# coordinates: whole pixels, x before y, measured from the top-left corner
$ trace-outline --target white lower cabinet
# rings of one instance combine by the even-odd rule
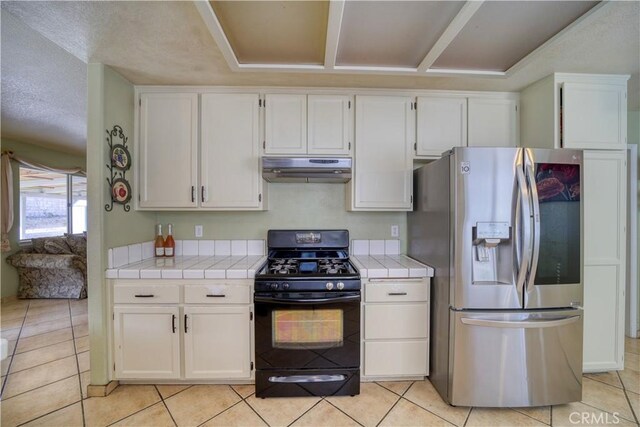
[[[133,305],[135,306],[118,306],[114,307],[115,374],[118,379],[176,379],[180,377],[180,337],[178,326],[179,308],[175,306],[154,307]]]
[[[365,281],[365,288],[363,327],[363,376],[373,378],[425,377],[429,372],[429,304],[428,300],[430,279],[425,279],[396,279]]]
[[[250,308],[246,306],[216,306],[212,307],[184,307],[184,338],[185,378],[192,379],[210,379],[249,378],[251,373],[251,340],[250,331],[246,324],[250,318]]]
[[[170,284],[163,284],[158,281],[128,280],[116,280],[113,287],[113,307],[114,379],[121,380],[248,380],[252,379],[253,361],[252,331],[253,317],[251,299],[251,280],[226,281],[210,281],[202,280],[185,284],[175,280]]]

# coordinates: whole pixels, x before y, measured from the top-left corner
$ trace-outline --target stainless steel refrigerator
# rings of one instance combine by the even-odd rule
[[[443,398],[452,405],[492,407],[538,406],[580,401],[582,392],[583,302],[582,264],[582,206],[580,189],[582,172],[582,152],[575,150],[548,150],[513,148],[462,148],[455,148],[438,160],[424,166],[414,172],[414,210],[408,215],[408,243],[410,256],[434,267],[430,344],[430,380]]]

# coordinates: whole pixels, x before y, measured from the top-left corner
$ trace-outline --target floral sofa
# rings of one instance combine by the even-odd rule
[[[18,298],[68,298],[81,299],[87,297],[87,274],[86,235],[79,234],[58,237],[38,238],[32,239],[32,247],[18,252],[8,257],[7,262],[17,268],[19,276]]]

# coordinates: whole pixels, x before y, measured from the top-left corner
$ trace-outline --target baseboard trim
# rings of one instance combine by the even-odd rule
[[[119,381],[115,380],[105,385],[87,385],[87,397],[105,397],[109,395],[113,390],[119,386]]]

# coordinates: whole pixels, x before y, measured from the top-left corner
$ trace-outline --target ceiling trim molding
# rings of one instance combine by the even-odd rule
[[[587,25],[598,16],[611,7],[611,0],[603,0],[602,2],[597,4],[592,8],[548,40],[509,68],[505,73],[505,77],[509,77],[526,66],[530,62],[554,44],[564,37],[582,26]]]
[[[225,33],[209,1],[199,0],[195,0],[194,4],[221,51],[227,63],[232,70],[237,71],[240,69],[240,65]]]
[[[469,21],[482,5],[485,1],[467,1],[445,30],[419,65],[417,69],[419,73],[427,72],[437,59]]]
[[[335,65],[343,16],[345,4],[345,0],[331,0],[329,4],[329,13],[327,25],[327,29],[324,65],[326,69],[333,69]]]
[[[502,71],[483,70],[459,69],[438,69],[430,68],[425,71],[426,74],[435,75],[443,75],[456,76],[464,75],[468,76],[491,77],[505,77],[506,72]]]

